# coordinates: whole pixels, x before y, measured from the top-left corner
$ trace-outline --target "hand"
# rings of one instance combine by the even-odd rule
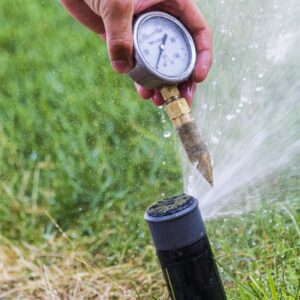
[[[192,35],[196,44],[197,56],[197,62],[193,73],[190,79],[179,86],[181,94],[191,104],[192,98],[196,88],[196,84],[205,79],[211,66],[212,58],[212,40],[210,30],[202,14],[192,0],[60,0],[69,13],[75,18],[91,30],[99,34],[107,43],[111,64],[114,70],[120,73],[127,73],[134,65],[133,57],[132,24],[133,16],[145,11],[158,10],[164,11],[178,18],[187,28]],[[145,99],[152,98],[155,105],[162,105],[164,101],[161,96],[159,91],[147,89],[136,84],[137,92]]]

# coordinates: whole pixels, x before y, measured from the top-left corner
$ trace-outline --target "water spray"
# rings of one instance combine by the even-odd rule
[[[149,226],[154,243],[171,299],[174,300],[226,300],[226,295],[224,289],[205,229],[198,205],[198,200],[188,195],[183,194],[161,200],[149,207],[145,214],[145,218]]]
[[[210,155],[201,134],[192,117],[190,108],[185,99],[180,97],[180,93],[176,86],[178,83],[185,82],[190,76],[194,68],[196,60],[196,49],[193,39],[182,23],[172,16],[163,12],[154,11],[140,15],[134,23],[133,36],[136,64],[129,74],[135,82],[149,89],[159,89],[165,102],[167,112],[177,131],[183,146],[190,161],[197,166],[197,168],[208,182],[213,186],[213,176]]]

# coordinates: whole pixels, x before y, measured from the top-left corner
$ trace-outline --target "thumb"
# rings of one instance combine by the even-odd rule
[[[110,59],[112,66],[114,70],[120,73],[125,73],[129,71],[132,67],[133,63],[132,58],[133,46],[132,29],[133,7],[133,0],[101,0],[100,3],[100,13],[105,27],[106,37]]]

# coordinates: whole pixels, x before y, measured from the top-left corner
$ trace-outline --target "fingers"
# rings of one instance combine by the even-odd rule
[[[138,93],[142,98],[146,100],[152,98],[154,95],[154,90],[147,89],[143,87],[136,83],[135,82],[135,86]]]
[[[132,56],[133,48],[132,28],[133,8],[133,4],[131,0],[101,0],[99,6],[99,12],[102,18],[105,28],[107,45],[112,66],[114,70],[120,73],[126,73],[132,68],[133,64],[133,54]],[[100,2],[95,0],[92,2]]]
[[[146,100],[152,98],[153,103],[158,106],[163,105],[164,101],[159,90],[153,90],[147,89],[143,87],[136,83],[135,82],[135,86],[138,93],[142,98]],[[190,80],[180,85],[179,86],[180,93],[181,97],[185,98],[189,105],[190,107],[192,104],[192,100],[196,90],[197,85],[194,81],[190,79]]]
[[[154,93],[153,97],[152,95],[152,100],[155,105],[160,106],[164,104],[164,101],[162,96],[159,90],[155,90]]]
[[[197,52],[197,59],[195,68],[193,74],[193,78],[196,82],[200,82],[204,80],[206,77],[211,67],[212,63],[212,35],[209,28],[207,28],[202,30],[194,37],[196,45],[198,45]]]
[[[106,39],[110,58],[112,66],[118,73],[127,73],[133,66],[132,51],[133,46],[132,33],[133,0],[61,0],[61,1],[65,8],[69,11],[71,15],[87,27],[97,33],[103,38]]]
[[[139,95],[144,99],[147,100],[151,98],[152,98],[153,103],[158,106],[160,106],[164,104],[164,101],[159,90],[153,90],[147,89],[143,87],[136,83],[135,82],[135,86]]]
[[[101,18],[97,14],[92,11],[86,3],[81,0],[61,0],[61,3],[72,16],[85,26],[91,30],[99,34],[103,34],[104,32],[104,25]]]

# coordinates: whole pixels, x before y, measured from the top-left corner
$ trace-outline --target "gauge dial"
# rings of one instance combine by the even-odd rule
[[[141,24],[139,28],[137,37],[139,49],[141,54],[150,67],[156,71],[166,76],[177,76],[183,73],[189,67],[191,58],[190,46],[181,28],[175,23],[166,18],[158,17],[152,17]]]
[[[146,87],[155,88],[167,84],[172,84],[182,82],[188,79],[192,72],[196,61],[196,52],[194,42],[190,34],[179,20],[168,14],[163,12],[159,12],[155,11],[144,14],[138,17],[134,25],[134,46],[136,62],[136,67],[128,74],[137,82]]]

